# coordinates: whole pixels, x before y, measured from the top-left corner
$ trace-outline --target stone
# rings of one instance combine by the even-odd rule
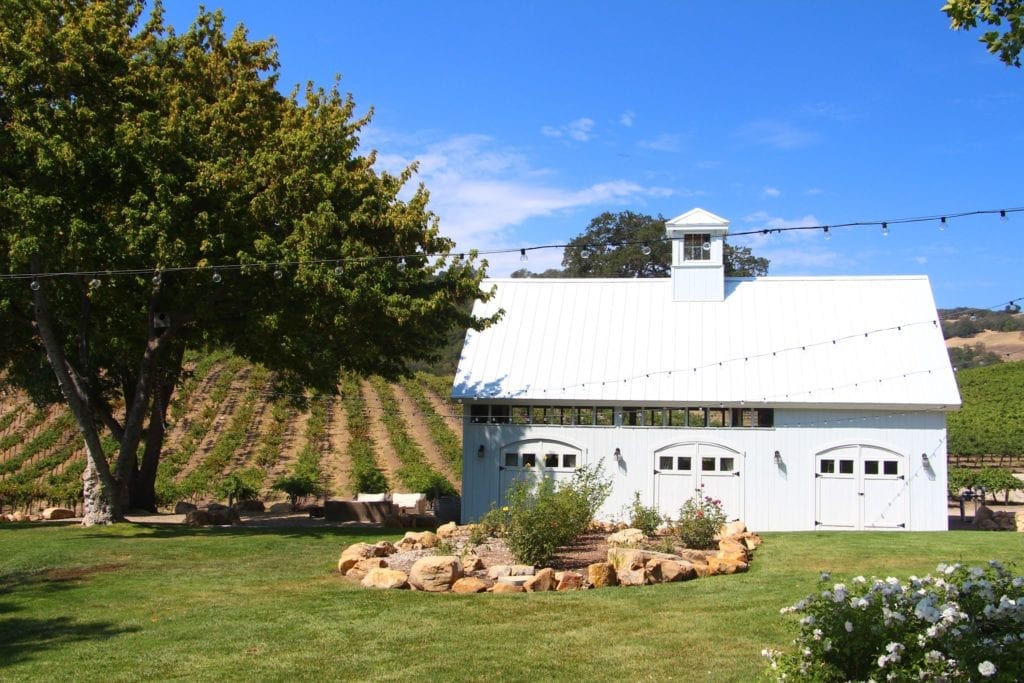
[[[186,513],[183,524],[187,526],[197,527],[204,526],[209,526],[213,524],[213,519],[210,512],[196,509]]]
[[[271,504],[268,511],[274,514],[284,514],[293,512],[293,508],[290,502],[278,502]]]
[[[472,572],[484,570],[485,565],[482,559],[475,555],[470,554],[463,557],[462,559],[464,572]]]
[[[224,526],[236,524],[241,522],[238,511],[224,506],[220,506],[213,509],[208,509],[207,513],[210,515],[210,525]]]
[[[533,577],[525,575],[520,575],[518,576],[502,576],[497,579],[497,583],[519,586],[525,588],[525,583]]]
[[[708,575],[733,574],[747,571],[748,563],[728,558],[719,558],[715,556],[708,557],[707,566]]]
[[[587,571],[589,584],[596,588],[615,586],[617,582],[615,570],[612,564],[608,562],[602,562],[589,565]]]
[[[639,547],[645,540],[645,536],[641,530],[634,528],[628,528],[612,533],[608,538],[608,543],[611,546],[626,547]]]
[[[730,559],[743,562],[747,562],[749,559],[748,549],[744,543],[734,538],[723,538],[719,543],[719,549],[715,556],[721,559]]]
[[[627,548],[617,548],[613,547],[608,549],[608,561],[614,568],[619,585],[626,586],[642,586],[647,582],[646,571],[646,563],[650,558],[650,554],[642,550]]]
[[[74,511],[64,508],[54,507],[44,509],[41,516],[43,520],[55,520],[70,519],[75,517]]]
[[[10,516],[7,514],[0,514],[0,522],[10,522],[11,520]]]
[[[373,552],[375,557],[386,557],[394,554],[398,552],[398,550],[392,542],[384,541],[379,541],[373,545]]]
[[[195,504],[183,501],[179,501],[179,502],[175,504],[174,510],[174,514],[186,514],[189,512],[194,511],[198,508]]]
[[[458,526],[453,520],[439,526],[435,532],[438,538],[445,539],[455,536],[458,531]]]
[[[680,563],[674,560],[661,558],[653,558],[647,561],[645,568],[648,580],[653,583],[663,583],[681,580],[682,576],[682,569]]]
[[[722,539],[737,536],[747,531],[745,523],[741,521],[733,521],[725,524],[720,528],[718,537]]]
[[[256,512],[265,512],[265,506],[263,502],[257,499],[250,499],[248,500],[244,500],[234,503],[232,507],[239,512],[245,512],[249,513]]]
[[[490,588],[492,584],[482,579],[475,577],[462,577],[455,581],[451,589],[453,593],[465,594],[486,592]]]
[[[526,591],[523,586],[499,582],[495,583],[488,591],[494,593],[525,593]]]
[[[436,547],[438,543],[438,539],[437,535],[430,531],[414,532],[416,531],[410,531],[398,542],[397,547],[404,550],[415,550],[428,549]]]
[[[457,579],[461,578],[463,574],[461,564],[457,556],[429,556],[418,559],[412,566],[408,580],[414,589],[432,592],[439,592],[448,591]]]
[[[579,590],[584,588],[584,583],[583,576],[577,572],[571,571],[566,571],[561,573],[556,589],[558,591]]]
[[[756,534],[747,532],[739,536],[739,537],[750,552],[754,551],[762,542],[761,537]]]
[[[12,513],[10,517],[11,521],[16,522],[24,522],[31,521],[31,515],[19,510]]]
[[[504,576],[532,576],[535,572],[535,567],[527,565],[495,565],[488,569],[488,578],[495,579]]]
[[[207,511],[212,512],[217,511],[224,510],[228,509],[228,506],[216,502],[207,504]]]
[[[341,553],[338,564],[338,571],[344,575],[360,560],[370,558],[375,556],[375,546],[368,543],[355,543],[345,548]]]
[[[359,560],[345,572],[345,576],[357,579],[362,579],[371,571],[375,569],[381,569],[388,568],[388,562],[383,558],[375,557],[365,558]]]
[[[529,592],[543,592],[553,590],[556,585],[554,569],[549,568],[543,568],[524,582],[523,587]]]
[[[369,588],[392,589],[405,589],[409,588],[408,575],[403,571],[381,567],[370,569],[360,582],[362,586]]]
[[[1018,511],[1014,513],[1015,517],[1015,530],[1019,532],[1024,532],[1024,511]]]

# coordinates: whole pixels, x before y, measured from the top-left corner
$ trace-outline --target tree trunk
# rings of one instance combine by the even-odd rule
[[[134,509],[141,509],[156,512],[158,503],[155,488],[159,462],[165,435],[166,416],[171,398],[179,380],[184,354],[184,344],[174,344],[169,351],[166,367],[155,384],[148,425],[145,434],[145,447],[141,463],[138,468],[133,470],[130,488],[130,506]]]
[[[94,464],[92,457],[87,457],[85,469],[82,474],[83,484],[83,513],[82,526],[90,526],[111,523],[122,520],[119,507],[116,503],[117,493],[109,488],[104,486]]]

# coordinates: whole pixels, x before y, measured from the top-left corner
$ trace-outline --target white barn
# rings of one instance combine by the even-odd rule
[[[490,279],[497,295],[474,310],[481,317],[505,311],[497,325],[467,335],[451,395],[464,403],[462,521],[475,521],[493,505],[502,505],[505,488],[518,477],[567,477],[581,465],[603,461],[615,484],[599,518],[620,519],[635,493],[673,518],[697,487],[722,500],[729,519],[742,519],[755,530],[874,529],[946,530],[946,412],[960,406],[959,393],[943,341],[932,292],[926,276],[724,278],[723,247],[728,221],[696,208],[666,223],[674,247],[670,279]]]

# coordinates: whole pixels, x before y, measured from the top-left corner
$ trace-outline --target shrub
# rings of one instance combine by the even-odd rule
[[[262,479],[262,472],[258,470],[246,470],[239,472],[233,472],[222,479],[216,487],[217,498],[227,499],[229,506],[236,502],[254,500],[259,497],[259,490]]]
[[[501,523],[507,545],[517,560],[525,564],[542,565],[548,562],[559,547],[566,545],[584,533],[610,492],[612,480],[604,474],[603,462],[594,467],[579,467],[571,481],[558,485],[550,478],[542,478],[539,482],[517,481],[506,491],[506,506],[496,513],[491,523]]]
[[[1024,640],[1021,636],[1024,577],[1015,577],[994,560],[985,567],[965,568],[958,564],[937,566],[937,576],[911,577],[906,584],[893,577],[868,581],[860,575],[849,582],[828,585],[829,575],[822,575],[823,589],[781,612],[802,614],[796,652],[785,654],[772,650],[761,651],[769,660],[769,676],[777,680],[933,680],[964,681],[988,678],[997,681],[1015,681],[1024,676]]]
[[[958,497],[964,489],[972,489],[980,485],[978,482],[977,470],[963,467],[951,467],[948,472],[947,479],[947,487],[950,497]]]
[[[681,542],[686,548],[702,549],[714,547],[714,538],[726,520],[721,501],[704,495],[703,483],[690,499],[685,502],[680,511],[680,517],[675,527]]]
[[[278,478],[272,486],[273,489],[283,492],[289,496],[290,502],[293,507],[297,506],[299,499],[304,499],[310,496],[318,496],[323,492],[323,488],[318,480],[314,477],[304,474],[292,474]]]
[[[630,527],[640,529],[647,536],[653,536],[664,521],[657,507],[643,505],[641,498],[640,491],[634,492],[634,498],[627,510]]]
[[[1002,492],[1004,495],[1004,502],[1008,502],[1010,491],[1024,489],[1024,483],[1013,474],[1011,470],[1005,468],[991,467],[985,467],[978,475],[978,483],[989,493],[993,494],[993,500],[996,493]]]

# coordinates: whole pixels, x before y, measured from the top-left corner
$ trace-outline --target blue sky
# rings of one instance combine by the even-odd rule
[[[773,3],[452,1],[225,0],[207,5],[224,9],[230,27],[243,22],[254,39],[274,36],[279,43],[282,91],[309,80],[326,87],[340,74],[342,90],[353,93],[359,112],[374,108],[373,122],[362,134],[363,147],[378,150],[380,169],[397,170],[415,160],[445,234],[457,239],[459,250],[516,248],[569,241],[601,212],[627,210],[670,218],[698,206],[731,220],[733,230],[885,220],[1024,206],[1024,71],[1004,66],[978,42],[978,32],[951,32],[940,0],[833,2],[779,0]],[[771,259],[772,275],[928,274],[939,306],[994,306],[1024,296],[1023,211],[1002,222],[995,215],[952,219],[944,232],[936,222],[891,226],[888,238],[876,227],[833,230],[828,241],[816,230],[732,239]],[[533,250],[525,264],[514,254],[490,257],[490,275],[503,276],[524,265],[534,271],[560,266],[561,250]],[[168,22],[184,29],[199,4],[185,0],[166,0]]]

